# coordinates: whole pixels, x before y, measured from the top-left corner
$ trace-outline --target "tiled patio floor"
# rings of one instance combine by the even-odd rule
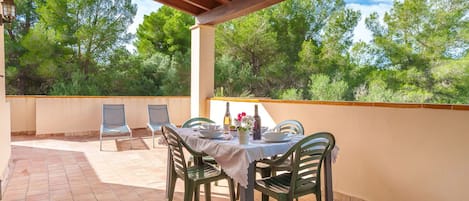
[[[12,151],[9,181],[2,201],[165,201],[166,162],[167,152],[167,147],[158,145],[151,149],[151,138],[146,136],[146,130],[135,131],[133,140],[120,139],[103,141],[103,151],[99,151],[99,138],[95,136],[49,136],[45,137],[25,136],[12,136]],[[227,201],[228,192],[227,183],[223,181],[217,186],[212,185],[212,201]],[[175,201],[183,201],[183,182],[179,179],[176,184]],[[299,200],[315,200],[314,196],[307,195]],[[260,194],[255,191],[255,200],[260,201]],[[200,200],[205,200],[202,196]]]
[[[99,137],[54,137],[12,136],[12,154],[11,159],[13,163],[10,169],[11,176],[6,189],[3,200],[8,201],[40,200],[75,201],[102,201],[106,200],[113,201],[136,201],[151,200],[156,201],[165,200],[166,157],[167,151],[166,146],[157,146],[151,149],[151,139],[147,137],[139,137],[139,132],[134,132],[134,140],[107,140],[103,142],[103,151],[99,151]],[[212,201],[227,201],[228,188],[225,181],[218,186],[212,186]],[[174,200],[183,200],[183,182],[178,179]],[[129,148],[132,142],[132,149]]]

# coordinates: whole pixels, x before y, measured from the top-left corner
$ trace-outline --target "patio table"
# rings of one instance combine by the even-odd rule
[[[284,153],[296,143],[304,137],[301,135],[294,136],[290,141],[279,143],[268,143],[261,140],[252,140],[252,137],[248,145],[240,145],[237,138],[227,139],[223,138],[217,139],[207,139],[199,137],[200,133],[192,128],[178,128],[177,131],[183,140],[196,151],[203,152],[214,158],[225,173],[241,185],[240,194],[240,201],[254,201],[255,165],[256,161],[276,155]],[[328,188],[330,182],[330,156],[328,161],[329,165],[324,168],[329,170],[325,170],[326,180],[326,201],[332,200],[332,188]],[[171,163],[168,163],[168,171],[170,168]]]

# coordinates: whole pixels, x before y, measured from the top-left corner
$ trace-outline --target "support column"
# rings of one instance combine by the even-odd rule
[[[6,102],[5,98],[6,90],[5,81],[6,77],[5,72],[5,58],[4,39],[4,25],[0,25],[0,67],[0,103],[2,103]]]
[[[205,99],[213,97],[214,89],[214,78],[215,44],[215,27],[208,25],[194,25],[191,29],[191,117],[203,116],[208,118],[208,107]]]
[[[5,59],[4,36],[4,25],[0,25],[0,201],[2,197],[7,182],[9,169],[8,163],[9,164],[11,153],[11,145],[10,147],[11,140],[10,111],[10,105],[6,102],[5,93],[6,95],[5,78]],[[0,10],[4,10],[3,9],[0,5]]]

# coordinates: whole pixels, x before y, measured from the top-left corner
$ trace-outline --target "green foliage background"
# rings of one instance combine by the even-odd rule
[[[343,0],[288,0],[274,6],[216,26],[216,39],[215,90],[217,96],[255,96],[294,100],[330,100],[391,102],[469,104],[469,2],[464,0],[413,0],[395,1],[391,10],[381,17],[376,13],[363,17],[360,12],[346,7]],[[170,95],[190,95],[190,28],[194,23],[193,17],[165,6],[145,17],[143,23],[139,25],[134,43],[136,51],[131,53],[125,47],[134,36],[126,32],[136,12],[136,6],[129,0],[112,1],[62,0],[16,0],[17,10],[17,19],[12,25],[5,28],[7,94],[92,95],[140,95],[147,96]],[[374,34],[371,42],[353,42],[353,31],[361,18],[366,18],[366,26]]]

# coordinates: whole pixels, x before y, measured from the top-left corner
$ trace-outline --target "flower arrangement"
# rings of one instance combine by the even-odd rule
[[[237,118],[234,119],[234,122],[236,126],[239,131],[243,131],[244,132],[249,131],[252,129],[254,121],[254,119],[252,116],[248,115],[244,112],[237,114]]]

